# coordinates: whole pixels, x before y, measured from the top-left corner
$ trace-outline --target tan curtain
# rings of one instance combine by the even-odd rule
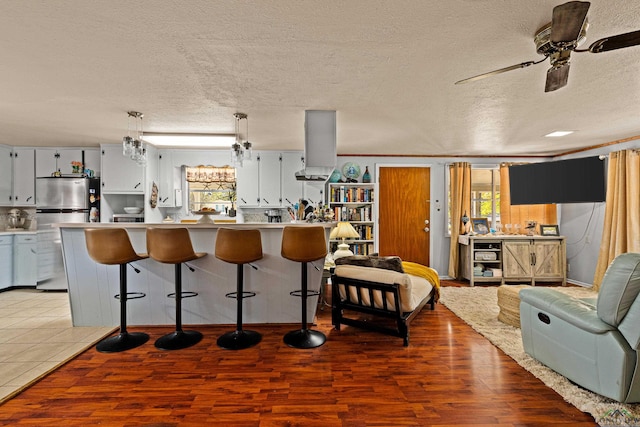
[[[521,233],[523,233],[528,221],[535,221],[539,224],[557,224],[557,209],[555,204],[516,205],[511,206],[510,188],[508,168],[510,164],[500,164],[500,222],[504,229],[504,224],[520,224]]]
[[[640,154],[635,150],[624,150],[617,152],[610,153],[609,157],[605,214],[602,238],[598,260],[593,282],[594,289],[598,290],[606,269],[616,256],[628,252],[640,252]]]
[[[465,212],[470,216],[471,210],[471,165],[466,162],[459,162],[450,165],[450,180],[451,204],[450,208],[451,220],[451,237],[450,252],[448,272],[449,277],[456,278],[460,277],[459,270],[459,253],[458,236],[464,232],[461,218]]]

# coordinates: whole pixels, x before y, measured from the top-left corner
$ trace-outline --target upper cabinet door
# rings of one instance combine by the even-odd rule
[[[36,201],[35,196],[35,149],[14,149],[13,154],[13,206],[34,206]]]
[[[282,152],[281,177],[282,188],[281,188],[282,206],[291,206],[297,203],[303,196],[303,181],[298,181],[295,177],[295,172],[302,170],[304,165],[303,156],[302,152],[300,151],[296,152]]]
[[[8,206],[12,205],[12,151],[10,147],[0,146],[0,206]]]
[[[49,177],[58,171],[63,175],[78,173],[74,171],[72,162],[82,163],[83,155],[83,149],[55,149],[37,148],[35,155],[35,177]]]
[[[259,156],[259,174],[260,178],[259,183],[260,201],[260,205],[264,207],[277,207],[281,206],[281,156],[279,152],[261,152]]]
[[[145,167],[139,165],[134,161],[122,154],[122,148],[120,144],[114,144],[110,145],[101,145],[102,155],[101,171],[102,191],[104,193],[139,194],[144,194],[144,186]]]
[[[242,167],[236,167],[236,180],[237,206],[241,208],[246,207],[259,206],[260,202],[259,195],[259,162],[256,154],[256,158],[250,161],[244,161]]]

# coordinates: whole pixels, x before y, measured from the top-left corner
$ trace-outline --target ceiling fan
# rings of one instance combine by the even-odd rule
[[[458,81],[454,84],[462,84],[482,79],[494,75],[540,63],[549,58],[551,65],[547,72],[545,92],[554,91],[563,87],[567,84],[570,65],[570,58],[571,52],[584,52],[599,53],[634,46],[640,44],[640,30],[603,38],[592,43],[588,49],[576,49],[585,40],[588,26],[587,12],[590,6],[589,2],[572,1],[556,6],[553,10],[552,21],[537,31],[534,40],[538,53],[545,57],[537,61],[529,61],[485,73]]]

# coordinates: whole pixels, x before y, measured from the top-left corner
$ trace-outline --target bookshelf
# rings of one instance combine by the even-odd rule
[[[347,240],[352,252],[357,255],[367,255],[375,252],[374,245],[375,241],[374,230],[374,184],[352,183],[329,183],[328,204],[334,213],[334,219],[337,221],[349,221],[354,228],[360,235],[360,239],[351,239]],[[330,240],[330,251],[333,252],[337,249],[338,240]]]

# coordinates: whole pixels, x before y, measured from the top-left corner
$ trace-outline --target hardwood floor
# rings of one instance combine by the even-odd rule
[[[92,348],[0,407],[0,425],[86,426],[91,425],[124,426],[140,425],[167,426],[187,425],[264,426],[455,426],[463,425],[508,426],[542,426],[551,425],[596,426],[594,419],[573,407],[459,319],[439,303],[434,311],[426,309],[413,321],[410,347],[402,347],[402,339],[344,326],[340,332],[332,330],[329,307],[320,312],[317,328],[327,334],[328,339],[324,346],[311,350],[292,349],[282,343],[282,336],[296,325],[258,325],[251,328],[263,333],[263,340],[255,347],[240,351],[221,350],[216,344],[217,337],[230,329],[226,326],[205,326],[194,328],[204,333],[204,340],[192,348],[171,352],[154,349],[153,341],[172,328],[129,328],[149,332],[152,339],[142,347],[119,354],[101,354]]]

